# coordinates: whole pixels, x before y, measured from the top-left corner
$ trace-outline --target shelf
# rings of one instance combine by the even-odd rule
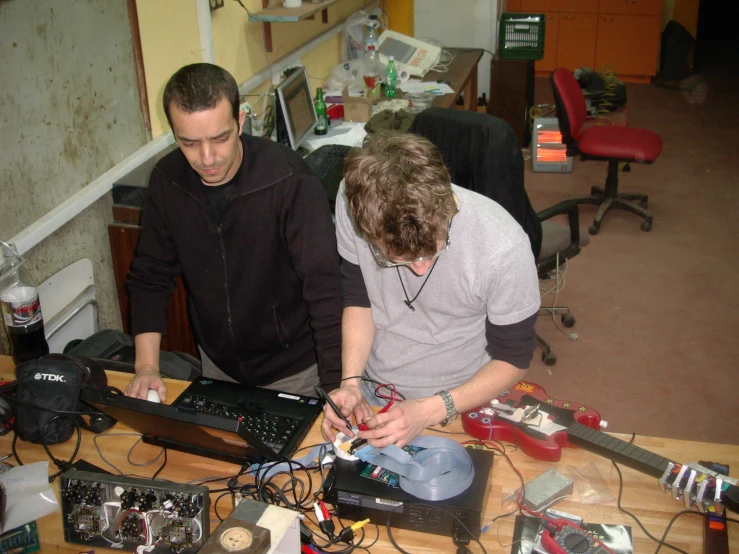
[[[307,0],[303,0],[301,7],[295,8],[286,8],[281,5],[279,7],[267,8],[255,13],[249,13],[249,22],[256,22],[267,23],[278,22],[296,22],[313,17],[319,11],[324,10],[330,6],[342,1],[340,0],[325,0],[321,2],[311,2]],[[326,22],[326,15],[324,11],[324,22]]]

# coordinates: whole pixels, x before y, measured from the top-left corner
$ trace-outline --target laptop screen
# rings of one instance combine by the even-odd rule
[[[123,423],[135,431],[142,434],[144,442],[238,464],[275,458],[266,447],[246,430],[242,422],[205,414],[189,414],[170,406],[124,396],[120,394],[88,388],[84,388],[80,397],[82,401]]]

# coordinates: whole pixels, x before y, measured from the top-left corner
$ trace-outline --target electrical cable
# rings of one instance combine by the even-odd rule
[[[166,465],[168,460],[167,459],[167,449],[163,447],[164,453],[164,459],[162,465],[159,467],[151,478],[152,480],[156,479],[158,475],[159,475]]]

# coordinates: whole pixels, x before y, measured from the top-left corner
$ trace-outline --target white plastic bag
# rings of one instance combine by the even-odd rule
[[[0,482],[4,487],[7,498],[4,528],[0,528],[0,533],[20,526],[59,510],[59,505],[54,492],[50,486],[48,479],[48,460],[15,467],[0,475]]]

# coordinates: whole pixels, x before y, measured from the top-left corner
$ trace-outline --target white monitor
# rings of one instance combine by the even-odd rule
[[[276,91],[279,99],[281,113],[286,127],[290,147],[296,151],[302,142],[313,130],[317,122],[317,118],[311,92],[311,87],[304,67],[295,71],[282,83],[278,87]]]

